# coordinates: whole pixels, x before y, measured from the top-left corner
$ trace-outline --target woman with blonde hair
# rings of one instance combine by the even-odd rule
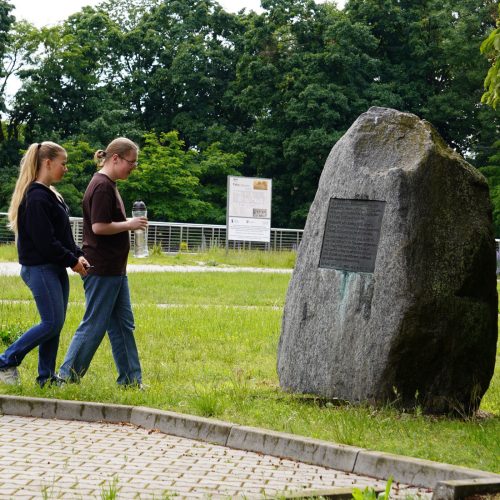
[[[41,320],[41,322],[28,330],[0,356],[0,382],[8,384],[17,384],[20,380],[17,368],[28,353],[37,346],[39,347],[38,375],[37,382],[42,387],[47,383],[59,382],[55,372],[55,366],[60,334],[65,319],[69,290],[69,282],[66,268],[70,267],[74,271],[85,277],[88,263],[74,241],[70,225],[67,205],[52,184],[59,182],[67,171],[67,153],[59,144],[48,141],[31,145],[21,161],[19,175],[14,189],[8,214],[11,229],[15,232],[19,261],[21,265],[21,277],[33,294]]]
[[[99,149],[93,157],[101,168],[92,178],[86,190],[83,200],[83,247],[84,255],[93,265],[84,279],[84,285],[86,300],[86,312],[73,338],[59,372],[61,378],[69,382],[75,382],[86,373],[93,357],[105,334],[108,333],[118,374],[117,383],[122,386],[130,385],[142,387],[142,378],[140,362],[134,336],[134,320],[131,304],[126,267],[130,246],[128,230],[143,229],[147,227],[147,217],[138,217],[127,220],[125,209],[116,185],[118,179],[126,180],[137,164],[138,146],[129,139],[121,137],[114,140],[108,145],[105,151]]]

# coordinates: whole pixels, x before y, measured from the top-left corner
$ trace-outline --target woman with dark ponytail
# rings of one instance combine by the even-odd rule
[[[28,330],[0,356],[0,382],[7,384],[17,384],[20,380],[17,368],[28,353],[37,346],[39,347],[38,375],[37,382],[42,387],[47,383],[59,382],[55,372],[55,366],[60,334],[65,319],[69,290],[69,282],[66,267],[85,277],[87,263],[80,248],[74,242],[69,220],[68,209],[62,197],[52,185],[62,179],[67,170],[67,153],[61,146],[52,142],[34,143],[29,147],[21,162],[20,171],[12,197],[8,215],[11,229],[15,232],[22,279],[32,292],[42,321]]]
[[[93,266],[84,280],[86,303],[85,314],[71,342],[58,375],[67,382],[76,382],[85,375],[98,348],[107,332],[110,341],[113,355],[118,374],[117,383],[122,386],[142,387],[142,374],[138,351],[134,335],[134,318],[132,309],[126,268],[130,245],[129,231],[147,228],[147,217],[137,217],[127,219],[124,205],[115,181],[127,179],[137,164],[139,149],[137,145],[127,138],[121,137],[112,141],[105,150],[96,151],[94,158],[100,168],[94,175],[87,188],[82,201],[83,211],[83,252]]]

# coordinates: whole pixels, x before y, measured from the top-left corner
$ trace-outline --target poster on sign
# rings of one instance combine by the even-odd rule
[[[271,179],[228,176],[227,215],[227,239],[239,241],[252,241],[270,243],[272,181]]]

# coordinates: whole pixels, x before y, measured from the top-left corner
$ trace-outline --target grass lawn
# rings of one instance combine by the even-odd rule
[[[180,265],[192,265],[225,266],[263,267],[270,268],[286,268],[293,269],[296,257],[296,252],[292,251],[282,251],[270,252],[255,250],[229,250],[226,255],[225,249],[219,248],[213,248],[204,252],[192,253],[184,252],[168,254],[161,253],[154,248],[150,248],[150,256],[146,258],[134,258],[131,252],[129,259],[130,264]],[[17,252],[14,244],[0,244],[0,262],[17,262]]]
[[[241,424],[261,427],[389,452],[500,472],[500,362],[482,405],[481,417],[468,420],[424,416],[419,412],[403,413],[392,408],[375,409],[361,405],[336,406],[316,398],[287,394],[280,390],[276,372],[276,354],[285,294],[290,276],[281,274],[229,273],[133,273],[129,275],[136,320],[136,335],[144,371],[144,381],[150,386],[146,392],[118,389],[115,383],[116,374],[108,340],[104,341],[81,384],[55,388],[40,389],[35,385],[37,352],[29,353],[20,369],[23,384],[19,387],[0,387],[0,392],[20,395],[140,405],[217,418]],[[0,277],[0,333],[9,336],[37,322],[37,313],[29,291],[18,277]],[[84,297],[79,277],[73,275],[67,321],[62,334],[58,365],[62,360],[72,335],[82,316]]]

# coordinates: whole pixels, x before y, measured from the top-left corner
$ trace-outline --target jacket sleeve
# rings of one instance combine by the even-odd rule
[[[75,243],[75,254],[77,257],[84,256],[84,253],[82,249]]]
[[[66,267],[73,267],[78,263],[78,258],[71,250],[67,248],[56,238],[51,213],[52,209],[51,205],[48,201],[41,199],[32,200],[26,205],[25,220],[26,230],[33,243],[42,256],[50,262]]]

